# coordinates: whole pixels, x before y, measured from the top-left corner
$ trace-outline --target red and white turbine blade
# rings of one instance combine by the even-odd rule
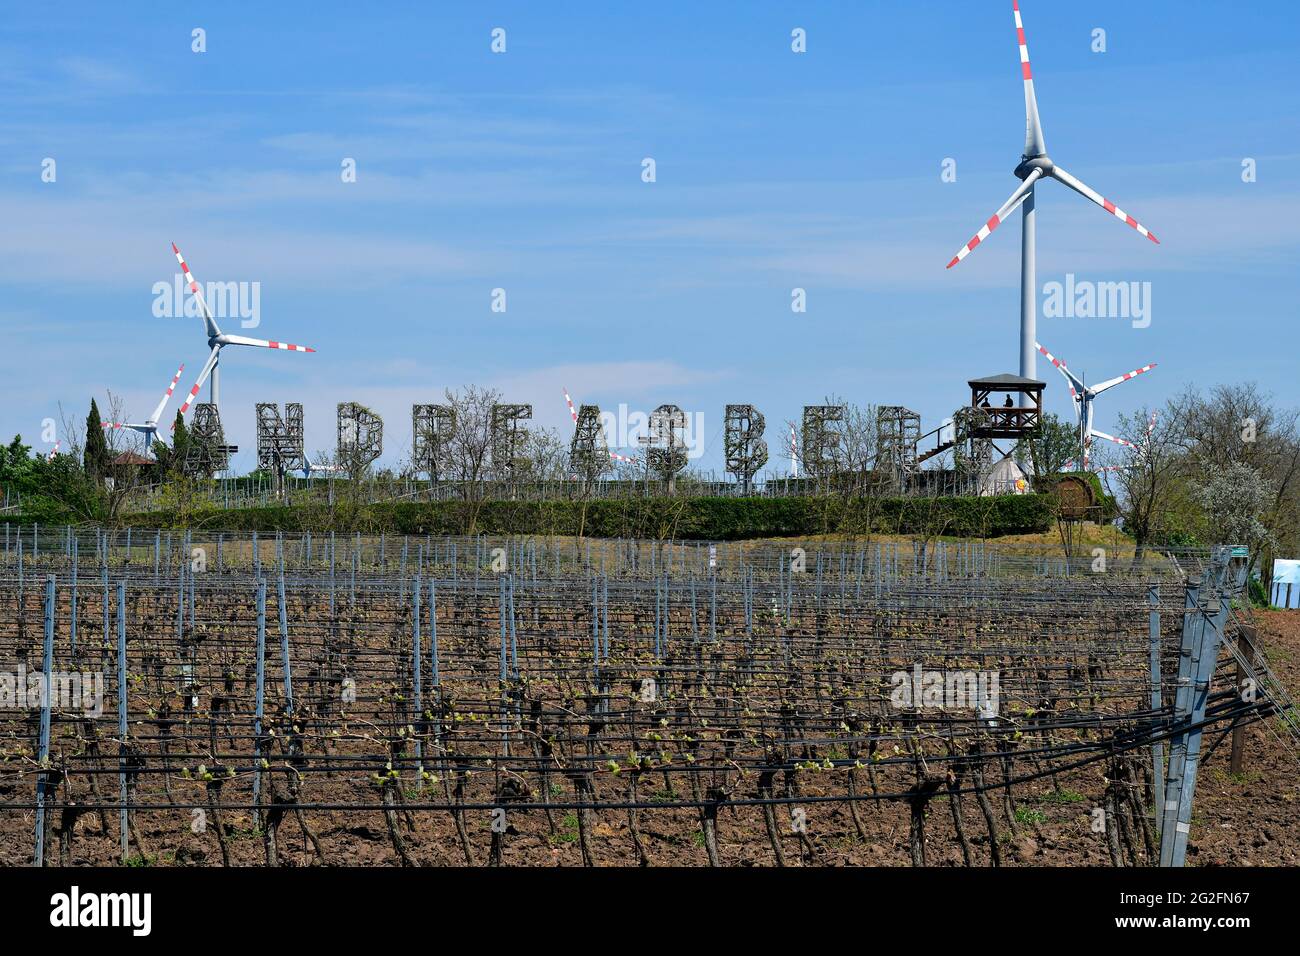
[[[1155,368],[1157,363],[1153,363],[1090,387],[1089,391],[1094,395],[1099,394],[1112,387],[1123,382],[1145,373]]]
[[[317,351],[313,348],[289,343],[259,339],[237,335],[221,335],[220,340],[222,345],[239,345],[271,348],[281,350],[311,353]]]
[[[1059,166],[1054,166],[1051,175],[1062,183],[1090,200],[1133,228],[1139,233],[1155,243],[1160,244],[1156,236],[1129,214],[1076,178]]]
[[[1040,344],[1036,342],[1035,347],[1042,354],[1057,368],[1066,379],[1072,399],[1077,406],[1079,399],[1079,392],[1084,391],[1084,385],[1068,368],[1063,360],[1054,356]]]
[[[1128,448],[1136,449],[1138,446],[1128,440],[1122,439],[1094,429],[1089,432],[1090,436],[1100,438]]]
[[[1026,117],[1026,136],[1024,156],[1028,158],[1044,155],[1046,151],[1038,110],[1026,38],[1021,14],[1017,0],[1013,0],[1013,13],[1016,31],[1025,97]]]
[[[1128,466],[1116,465],[1111,466],[1102,466],[1092,470],[1097,473],[1125,470],[1123,469]],[[1065,462],[1061,468],[1062,471],[1073,470],[1089,470],[1086,466],[1082,469],[1076,468],[1076,461],[1072,459]]]
[[[1149,421],[1144,440],[1144,451],[1149,453],[1151,446],[1152,436],[1157,420],[1158,410],[1153,410]]]
[[[156,424],[160,418],[164,410],[166,405],[170,399],[185,367],[182,362],[159,403],[150,417],[146,420],[146,424]]]
[[[567,390],[568,389],[563,389],[564,396],[574,425],[576,426],[578,422],[578,414]]]
[[[177,245],[173,241],[172,249],[182,269],[190,291],[195,297],[201,308],[207,333],[211,337],[222,334],[210,312],[202,293],[201,288],[193,276]]]
[[[958,252],[948,264],[946,268],[951,268],[963,259],[983,241],[1023,202],[1034,183],[1043,173],[1036,168],[1031,171],[1003,205]]]
[[[193,402],[199,391],[216,364],[219,356],[220,346],[213,348],[201,371],[199,376],[179,410],[182,417]],[[171,426],[174,430],[174,420]]]

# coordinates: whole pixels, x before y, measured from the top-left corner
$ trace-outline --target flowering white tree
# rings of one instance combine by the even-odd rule
[[[1211,466],[1203,480],[1195,483],[1194,497],[1203,510],[1207,536],[1215,544],[1247,544],[1255,557],[1263,547],[1275,545],[1274,536],[1263,520],[1275,496],[1275,489],[1257,470],[1238,460],[1225,465]]]

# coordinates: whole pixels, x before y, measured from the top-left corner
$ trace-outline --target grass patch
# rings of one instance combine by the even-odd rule
[[[1046,816],[1042,811],[1026,807],[1016,807],[1014,815],[1016,821],[1023,824],[1040,824],[1046,822]]]
[[[579,836],[579,821],[576,813],[569,813],[564,816],[561,821],[562,832],[550,835],[549,839],[552,844],[565,844],[577,841]]]
[[[1054,790],[1041,796],[1039,801],[1050,804],[1069,804],[1082,802],[1087,799],[1083,794],[1063,787],[1060,791]]]

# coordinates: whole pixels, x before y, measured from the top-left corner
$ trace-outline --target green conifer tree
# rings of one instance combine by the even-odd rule
[[[86,438],[83,462],[84,469],[87,475],[97,482],[101,482],[109,475],[111,459],[102,421],[96,400],[92,398],[86,425]]]

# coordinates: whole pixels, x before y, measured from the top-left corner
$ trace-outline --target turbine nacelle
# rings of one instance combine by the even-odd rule
[[[1022,162],[1014,169],[1014,175],[1023,182],[1033,170],[1039,170],[1040,175],[1044,177],[1054,177],[1055,163],[1045,154],[1033,157],[1022,157]]]

